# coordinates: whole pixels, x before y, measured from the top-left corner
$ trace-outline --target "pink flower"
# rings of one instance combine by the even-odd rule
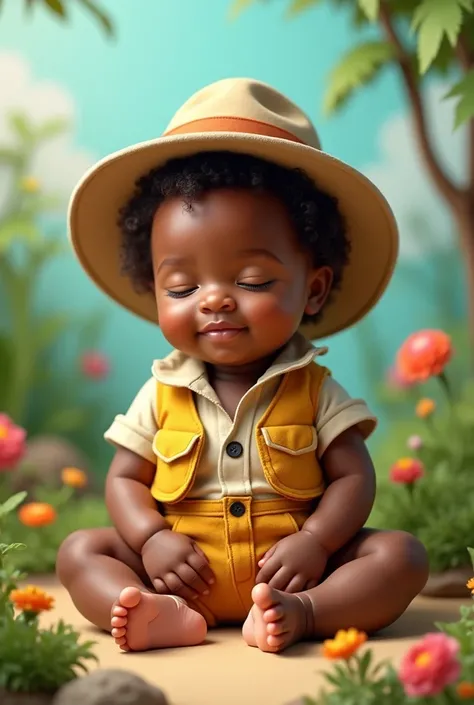
[[[453,638],[441,633],[432,633],[427,635],[407,652],[402,661],[399,673],[399,677],[404,687],[405,692],[408,696],[417,697],[433,696],[442,692],[445,687],[457,680],[461,671],[461,666],[457,658],[459,643]]]
[[[102,379],[106,377],[109,371],[109,361],[107,357],[98,351],[88,351],[82,355],[80,362],[83,374],[88,377],[94,379]]]
[[[412,386],[412,385],[401,373],[397,366],[393,366],[388,370],[387,377],[387,383],[390,388],[400,390],[406,389]]]
[[[6,470],[13,469],[24,455],[26,448],[26,430],[16,425],[15,425],[8,415],[4,414],[0,414],[0,470]]]
[[[400,458],[390,469],[389,477],[392,482],[400,484],[413,484],[424,475],[424,466],[419,460],[411,458]]]
[[[423,441],[421,437],[417,435],[413,435],[408,438],[407,444],[408,448],[412,450],[417,450],[421,449],[423,445]]]

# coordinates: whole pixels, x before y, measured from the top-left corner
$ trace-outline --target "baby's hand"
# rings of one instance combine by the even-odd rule
[[[319,543],[312,533],[302,530],[297,533],[286,537],[273,546],[257,564],[261,569],[256,578],[256,583],[267,583],[272,587],[290,593],[299,592],[316,586],[323,575],[329,557],[327,552]]]
[[[177,595],[186,600],[192,600],[198,598],[200,594],[205,594],[209,591],[209,587],[214,581],[214,576],[206,556],[195,542],[185,535],[166,530],[162,530],[153,535],[143,546],[141,554],[144,567],[157,593]]]

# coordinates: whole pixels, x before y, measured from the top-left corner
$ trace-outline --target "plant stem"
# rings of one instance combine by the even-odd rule
[[[454,399],[454,395],[449,381],[445,372],[444,371],[437,375],[445,391],[447,398],[451,405],[453,405],[455,400]]]

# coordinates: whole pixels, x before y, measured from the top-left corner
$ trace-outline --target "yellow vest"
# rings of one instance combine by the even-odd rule
[[[321,386],[329,371],[313,361],[302,368],[292,370],[282,375],[282,380],[272,401],[256,425],[256,441],[258,452],[267,482],[276,492],[289,499],[312,499],[324,493],[324,477],[316,454],[317,440],[315,422]],[[154,438],[153,449],[157,459],[157,469],[151,490],[153,496],[159,503],[173,503],[183,500],[193,485],[205,441],[205,433],[194,403],[193,393],[189,388],[172,386],[157,381],[158,431]]]

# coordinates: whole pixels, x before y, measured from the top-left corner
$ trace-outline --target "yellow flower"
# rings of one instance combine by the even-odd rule
[[[367,641],[367,634],[351,627],[349,630],[341,630],[337,632],[334,639],[325,641],[323,645],[323,654],[325,658],[332,659],[348,659],[359,649],[361,645]]]
[[[38,587],[30,585],[25,588],[14,590],[10,593],[9,598],[16,608],[24,612],[38,613],[52,609],[55,599]]]
[[[469,579],[466,585],[469,590],[471,590],[471,591],[474,596],[474,577],[470,579]]]
[[[84,471],[77,468],[71,467],[67,467],[62,470],[61,476],[63,484],[69,487],[74,488],[82,488],[86,486],[88,481],[87,476]]]
[[[40,188],[40,183],[36,178],[31,176],[27,176],[22,179],[20,183],[20,187],[24,192],[29,193],[37,193]]]
[[[420,418],[424,419],[432,415],[436,408],[436,405],[433,399],[427,398],[422,398],[418,403],[416,407],[416,415]]]
[[[462,681],[456,687],[456,691],[461,700],[466,700],[474,698],[474,682]]]

